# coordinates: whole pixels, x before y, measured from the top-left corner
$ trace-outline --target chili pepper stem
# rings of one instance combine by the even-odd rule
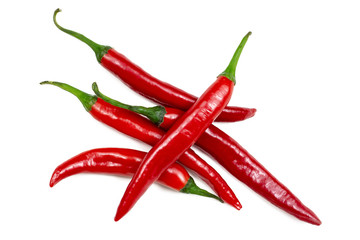
[[[50,81],[44,81],[40,83],[41,85],[46,84],[57,86],[68,92],[69,92],[76,96],[81,102],[86,110],[87,111],[89,112],[94,104],[96,103],[97,99],[97,97],[86,93],[67,84],[58,82]]]
[[[184,187],[179,191],[181,192],[190,194],[194,194],[207,197],[213,198],[219,200],[220,202],[224,203],[224,201],[215,195],[210,193],[207,191],[198,187],[195,183],[194,179],[191,176],[188,180],[188,181]]]
[[[81,34],[76,32],[62,27],[57,23],[56,18],[57,14],[62,11],[59,8],[54,11],[53,18],[54,23],[58,29],[74,37],[87,44],[94,52],[99,63],[100,63],[102,58],[108,51],[108,50],[112,48],[109,46],[101,45],[94,42],[88,38]]]
[[[133,111],[146,117],[154,123],[154,124],[159,125],[164,121],[164,117],[166,113],[165,107],[161,106],[157,106],[146,108],[148,107],[138,106],[133,106],[126,104],[122,103],[107,96],[100,92],[100,91],[96,82],[92,83],[92,88],[95,94],[102,99],[107,102],[115,106],[129,110]]]
[[[218,76],[224,76],[226,77],[235,83],[236,83],[235,73],[238,61],[240,57],[242,51],[249,37],[252,33],[250,32],[248,32],[243,38],[241,42],[235,52],[229,64],[225,70]]]

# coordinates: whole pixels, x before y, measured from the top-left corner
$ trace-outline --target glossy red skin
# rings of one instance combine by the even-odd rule
[[[93,173],[114,174],[122,176],[133,176],[146,154],[147,153],[131,149],[111,148],[102,148],[100,149],[93,149],[79,154],[64,162],[55,169],[50,181],[50,187],[52,187],[60,181],[70,176],[81,173]],[[159,178],[157,182],[165,186],[178,191],[185,187],[190,177],[190,176],[184,167],[177,163],[174,163],[167,169],[163,173]]]
[[[165,132],[156,126],[149,120],[135,113],[125,109],[114,106],[99,98],[98,98],[96,103],[92,107],[89,113],[96,119],[117,130],[127,135],[142,141],[152,146],[155,145],[164,136]],[[241,205],[234,193],[217,171],[208,164],[192,150],[189,149],[177,159],[180,163],[192,170],[214,190],[223,201],[233,206],[237,209],[241,209]]]
[[[224,76],[220,76],[202,95],[191,108],[180,117],[166,133],[163,137],[148,153],[140,165],[137,171],[130,182],[119,205],[115,218],[116,221],[123,217],[135,204],[138,200],[145,192],[151,184],[157,180],[163,171],[167,168],[188,149],[192,146],[205,130],[208,128],[229,102],[234,87],[234,83]]]
[[[280,182],[267,170],[250,154],[239,144],[236,141],[214,125],[210,125],[208,129],[203,133],[196,143],[201,149],[210,155],[215,159],[234,176],[253,190],[278,207],[292,215],[302,220],[320,226],[321,222],[317,216],[308,208],[287,188]],[[164,120],[160,127],[166,130],[169,129],[184,112],[180,110],[172,108],[166,108],[166,115],[164,116]]]
[[[138,93],[160,104],[177,108],[184,110],[184,111],[188,109],[196,102],[197,98],[194,96],[178,88],[160,80],[152,76],[133,63],[123,55],[119,53],[114,49],[110,49],[101,59],[101,65],[118,77],[129,87]],[[256,109],[251,108],[231,107],[226,107],[216,120],[216,121],[227,122],[231,122],[243,120],[254,116]]]

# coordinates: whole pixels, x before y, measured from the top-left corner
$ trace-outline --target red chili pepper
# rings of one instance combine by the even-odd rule
[[[220,74],[216,80],[202,95],[188,111],[184,113],[180,119],[176,121],[163,137],[148,153],[142,162],[129,184],[120,203],[115,218],[115,222],[120,219],[134,206],[137,201],[145,192],[149,188],[151,184],[157,180],[163,171],[196,142],[203,132],[208,128],[229,102],[235,83],[235,72],[237,63],[243,49],[251,32],[249,32],[242,40],[228,66],[225,71]]]
[[[294,216],[304,221],[317,225],[321,224],[320,219],[308,208],[287,188],[280,182],[268,171],[250,154],[239,144],[232,138],[215,126],[211,124],[208,129],[203,133],[196,143],[200,148],[215,159],[234,176],[273,204]],[[132,106],[119,102],[108,97],[100,92],[96,83],[93,83],[93,90],[97,96],[110,103],[115,106],[127,109],[143,115],[163,129],[167,130],[185,113],[181,110],[167,107],[158,106],[147,108],[140,106]]]
[[[50,181],[50,187],[52,187],[60,181],[68,177],[76,174],[88,172],[93,173],[115,174],[122,176],[132,176],[136,171],[146,154],[147,153],[131,149],[115,148],[102,148],[98,149],[94,149],[80,153],[58,166],[54,171]],[[184,193],[195,194],[216,199],[222,202],[221,199],[205,190],[200,188],[196,185],[194,179],[189,174],[184,167],[177,163],[174,163],[167,169],[163,173],[159,178],[157,182],[167,187]]]
[[[275,205],[294,216],[304,221],[317,225],[321,224],[319,218],[308,208],[287,188],[280,182],[268,171],[250,154],[239,144],[236,141],[214,125],[210,125],[208,129],[203,133],[196,143],[200,148],[211,156],[216,160],[235,177],[247,185],[256,192]],[[131,106],[112,99],[100,92],[96,83],[93,83],[93,90],[97,96],[110,103],[115,106],[127,109],[143,115],[163,129],[167,130],[185,113],[178,109],[167,107],[158,106],[147,108],[140,106]]]
[[[122,80],[124,83],[138,93],[154,101],[163,105],[170,106],[184,110],[188,109],[194,104],[197,99],[196,97],[178,88],[160,80],[152,76],[133,63],[123,55],[119,53],[109,46],[100,45],[94,42],[83,35],[73,31],[64,28],[59,25],[56,20],[56,14],[62,10],[58,9],[54,11],[53,20],[58,29],[80,40],[88,45],[95,53],[97,59],[100,64]],[[216,121],[228,122],[241,121],[254,116],[256,109],[252,108],[247,108],[227,106],[217,118]]]
[[[95,96],[90,95],[64,83],[44,81],[40,84],[51,84],[59,87],[75,95],[81,102],[85,108],[95,119],[108,125],[123,133],[140,140],[150,145],[155,145],[164,136],[165,132],[154,125],[147,119],[131,111],[122,108],[116,107]],[[208,164],[192,150],[188,149],[178,160],[182,164],[192,170],[202,178],[219,196],[222,200],[239,210],[242,206],[231,189],[217,171]]]

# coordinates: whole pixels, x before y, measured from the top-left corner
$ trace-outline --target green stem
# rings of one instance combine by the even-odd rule
[[[87,44],[95,53],[97,59],[100,64],[101,62],[102,57],[106,54],[111,47],[109,46],[101,45],[94,42],[83,35],[74,31],[64,28],[59,25],[56,20],[56,17],[59,12],[61,12],[61,9],[57,8],[59,9],[56,9],[53,15],[53,21],[57,28],[66,33],[74,37]]]
[[[92,88],[95,94],[102,99],[107,102],[115,106],[135,112],[142,115],[146,117],[150,120],[157,125],[159,125],[163,122],[166,111],[164,107],[162,106],[157,106],[146,108],[148,107],[138,106],[134,106],[125,104],[110,98],[99,91],[98,85],[97,85],[95,81],[92,85]]]
[[[241,42],[235,52],[229,64],[225,70],[218,76],[224,76],[228,78],[230,80],[234,82],[234,84],[236,83],[235,74],[236,69],[239,58],[244,47],[248,39],[251,34],[251,32],[248,32],[243,38]]]
[[[40,83],[41,85],[45,84],[49,84],[60,87],[61,88],[64,90],[69,92],[76,96],[81,102],[86,110],[87,111],[89,112],[94,104],[96,103],[97,99],[97,97],[93,95],[88,94],[67,84],[58,82],[48,81],[44,81]]]
[[[179,191],[181,192],[190,194],[194,194],[207,197],[213,198],[218,200],[223,203],[224,201],[217,196],[213,194],[212,194],[207,191],[203,189],[202,189],[196,185],[194,179],[191,177],[190,177],[186,185]]]

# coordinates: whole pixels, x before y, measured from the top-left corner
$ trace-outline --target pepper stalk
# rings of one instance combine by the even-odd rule
[[[96,82],[92,83],[92,88],[95,94],[102,99],[107,102],[115,106],[129,110],[142,115],[146,117],[158,126],[163,122],[166,111],[164,107],[162,106],[147,107],[139,106],[134,106],[122,103],[107,96],[100,92],[100,91]]]

